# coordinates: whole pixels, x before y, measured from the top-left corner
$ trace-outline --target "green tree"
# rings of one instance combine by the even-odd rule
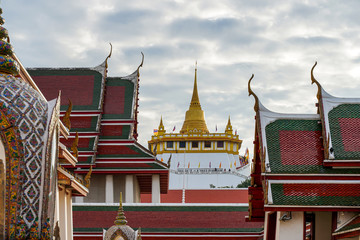
[[[243,183],[238,184],[236,188],[248,188],[251,184],[251,180],[252,179],[248,178],[247,179],[242,182]]]

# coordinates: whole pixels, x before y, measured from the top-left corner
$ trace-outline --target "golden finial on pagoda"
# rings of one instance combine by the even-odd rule
[[[79,139],[78,132],[76,132],[75,138],[72,144],[71,149],[73,152],[73,156],[76,158],[78,158],[78,143]]]
[[[205,133],[209,133],[206,124],[203,109],[202,111],[201,106],[198,94],[197,83],[197,63],[196,61],[195,70],[194,84],[192,98],[190,104],[189,110],[186,113],[184,122],[181,130],[180,133],[186,133],[189,131],[193,131],[195,130],[199,132]]]
[[[120,203],[117,216],[115,221],[114,222],[115,225],[126,225],[127,223],[127,222],[124,212],[122,204],[122,192],[120,192]]]
[[[17,61],[13,59],[13,48],[11,44],[10,45],[10,41],[7,29],[1,26],[0,27],[0,73],[9,74],[10,74],[14,76],[18,76],[20,71],[19,65]],[[2,10],[0,7],[0,25],[3,25],[5,22],[1,15],[2,14]]]
[[[160,125],[159,123],[158,131],[158,135],[163,135],[166,131],[164,128],[162,117],[161,115]]]
[[[232,130],[233,131],[230,119],[230,116],[229,116],[227,125],[225,131],[226,134],[232,134]]]
[[[69,131],[71,129],[70,114],[71,116],[72,107],[72,103],[70,99],[68,99],[69,102],[68,109],[67,109],[62,121],[66,128],[68,128]]]
[[[250,85],[252,78],[253,80],[254,74],[252,74],[252,75],[248,82],[248,90],[249,96],[252,95],[253,95],[253,96],[255,99],[254,109],[256,113],[259,109],[259,100],[257,96],[252,90]]]

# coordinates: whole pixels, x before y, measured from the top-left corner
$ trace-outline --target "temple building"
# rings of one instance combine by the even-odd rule
[[[58,91],[52,98],[45,98],[27,71],[16,56],[10,43],[8,32],[4,27],[0,26],[0,239],[53,239],[53,235],[58,239],[72,239],[73,232],[72,217],[72,196],[86,196],[88,192],[89,181],[84,181],[76,177],[74,173],[62,167],[60,162],[76,167],[77,157],[73,155],[58,142],[60,137],[67,139],[70,131],[60,120],[60,107],[61,95]],[[0,25],[4,25],[4,20],[0,16]]]
[[[189,108],[186,113],[182,128],[179,133],[167,133],[164,126],[162,117],[161,116],[159,127],[148,143],[151,150],[157,159],[170,165],[170,189],[189,188],[209,188],[211,185],[216,186],[223,186],[236,185],[242,182],[247,177],[243,168],[246,164],[239,155],[239,151],[242,142],[236,132],[233,131],[230,116],[223,132],[210,133],[207,127],[203,111],[201,107],[198,93],[197,80],[197,70],[195,67],[195,72],[193,92]]]
[[[124,192],[125,203],[131,203],[140,202],[140,193],[152,193],[153,202],[160,202],[160,193],[166,193],[168,188],[168,175],[169,171],[167,165],[157,160],[151,152],[137,142],[137,118],[139,102],[138,96],[140,69],[143,64],[143,60],[137,69],[130,75],[123,77],[107,77],[108,60],[111,55],[111,50],[109,55],[100,66],[89,68],[40,68],[28,69],[31,76],[47,98],[51,98],[60,90],[63,97],[60,108],[60,116],[64,117],[68,114],[71,125],[69,139],[62,138],[61,142],[66,148],[71,149],[75,138],[78,144],[78,163],[76,167],[70,164],[63,164],[64,168],[71,169],[83,180],[86,174],[91,171],[91,179],[90,192],[86,198],[76,198],[75,203],[119,203],[119,192]],[[70,106],[72,110],[70,114],[66,111]]]
[[[354,240],[360,238],[360,114],[360,98],[340,98],[332,96],[323,89],[313,75],[315,64],[311,71],[311,79],[317,86],[317,114],[286,114],[273,112],[265,108],[251,88],[250,83],[253,77],[249,80],[248,91],[256,99],[254,108],[256,115],[255,126],[254,155],[249,192],[249,221],[264,221],[264,240],[282,239],[317,240],[339,239]]]

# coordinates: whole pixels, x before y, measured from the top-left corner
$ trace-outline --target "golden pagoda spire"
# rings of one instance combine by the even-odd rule
[[[164,128],[162,117],[161,115],[160,125],[159,123],[158,131],[158,135],[163,135],[166,131]]]
[[[203,111],[201,108],[197,87],[197,63],[196,61],[194,82],[193,93],[189,109],[186,113],[184,122],[181,130],[180,133],[186,133],[189,131],[194,131],[195,129],[200,132],[207,133],[209,133],[206,124]]]
[[[123,210],[122,201],[122,192],[120,192],[120,205],[118,210],[118,214],[115,221],[114,222],[115,225],[126,225],[127,223],[127,221]]]
[[[227,125],[225,131],[226,134],[232,134],[232,130],[233,131],[230,119],[230,116],[229,116]]]
[[[196,108],[201,109],[201,107],[198,94],[197,87],[197,63],[196,61],[195,70],[194,85],[193,89],[193,93],[190,105],[190,109],[192,108]]]

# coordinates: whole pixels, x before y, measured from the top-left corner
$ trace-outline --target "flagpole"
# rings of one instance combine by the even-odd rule
[[[185,204],[185,157],[186,147],[187,145],[185,141],[184,157],[184,166],[183,179],[183,183],[182,198],[182,203]]]

